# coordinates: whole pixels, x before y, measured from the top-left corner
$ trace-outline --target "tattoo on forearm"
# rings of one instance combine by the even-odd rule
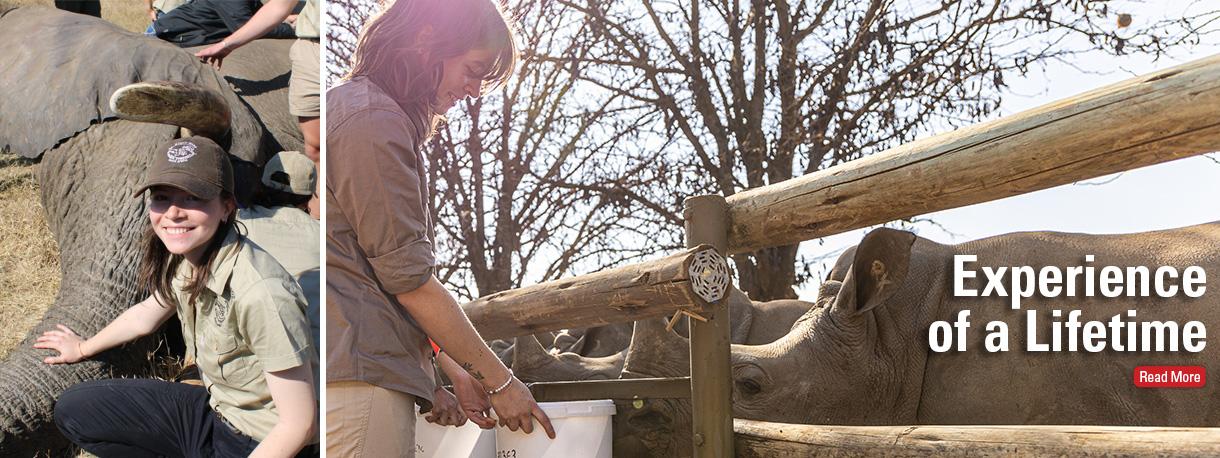
[[[461,367],[477,380],[481,382],[484,378],[480,371],[474,370],[473,366],[474,365],[468,362],[464,362],[466,363],[461,363]]]

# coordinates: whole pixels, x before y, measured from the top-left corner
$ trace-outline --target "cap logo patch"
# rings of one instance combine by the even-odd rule
[[[184,163],[192,157],[196,155],[197,146],[190,142],[183,141],[173,144],[167,151],[167,158],[172,163]]]

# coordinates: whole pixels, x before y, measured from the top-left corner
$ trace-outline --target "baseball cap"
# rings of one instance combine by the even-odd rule
[[[147,173],[146,182],[135,192],[134,197],[139,197],[150,187],[161,185],[170,186],[184,190],[201,199],[210,200],[219,196],[222,190],[232,193],[234,188],[233,171],[226,152],[214,141],[204,137],[193,136],[171,140],[157,149]]]
[[[283,151],[272,157],[265,166],[261,180],[265,187],[296,195],[312,195],[316,184],[316,172],[314,162],[298,151]]]

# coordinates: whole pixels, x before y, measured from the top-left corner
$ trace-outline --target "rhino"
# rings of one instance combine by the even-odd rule
[[[512,346],[504,350],[516,375],[524,381],[535,382],[582,380],[603,380],[620,378],[631,342],[635,340],[633,329],[641,327],[640,323],[626,323],[579,330],[563,330],[555,335],[545,334],[518,337]],[[751,301],[746,294],[736,289],[731,289],[728,299],[731,327],[731,342],[746,344],[765,344],[786,335],[792,324],[814,304],[797,300],[781,300],[766,302]],[[643,338],[653,339],[650,325],[659,322],[662,328],[667,327],[663,321],[653,320],[642,325],[650,331]],[[679,331],[687,329],[686,317],[671,327]],[[683,359],[682,364],[689,360]]]
[[[1199,352],[1027,352],[1027,310],[1035,310],[1037,338],[1044,343],[1052,329],[1052,310],[1080,310],[1085,320],[1105,321],[1136,309],[1138,321],[1198,321],[1215,329],[1220,323],[1220,296],[1118,297],[1083,296],[1027,299],[1020,310],[1011,310],[1009,297],[959,297],[954,294],[954,255],[976,255],[978,266],[1030,266],[1034,268],[1080,266],[1088,254],[1096,256],[1096,266],[1175,266],[1180,272],[1187,266],[1201,266],[1204,271],[1220,272],[1220,221],[1178,229],[1122,235],[1097,235],[1043,232],[1012,233],[954,245],[939,244],[904,231],[877,229],[868,234],[856,248],[843,253],[825,282],[818,306],[802,317],[786,336],[766,345],[733,345],[732,352],[734,411],[735,417],[789,423],[858,425],[951,424],[1032,424],[1220,426],[1220,395],[1215,384],[1192,390],[1143,389],[1133,385],[1133,368],[1143,365],[1178,365],[1220,367],[1220,349],[1206,348]],[[928,331],[934,321],[955,321],[962,310],[971,311],[965,351],[932,352],[928,342]],[[1008,352],[985,351],[986,323],[1005,321],[1011,341]],[[1206,284],[1213,290],[1220,286],[1213,276]]]
[[[590,357],[603,357],[620,353],[628,346],[632,330],[632,323],[619,323],[609,325],[584,329],[567,329],[557,332],[552,339],[551,347],[565,353],[574,353]]]
[[[813,305],[783,336],[764,344],[732,344],[733,417],[784,423],[854,425],[977,424],[1036,424],[1220,426],[1220,397],[1215,384],[1192,390],[1141,389],[1133,386],[1133,368],[1142,365],[1180,365],[1220,367],[1220,351],[1161,353],[1026,353],[1025,310],[1012,311],[1007,297],[955,297],[952,293],[952,263],[954,254],[976,254],[978,266],[1079,266],[1086,253],[1111,266],[1199,266],[1209,272],[1220,272],[1220,222],[1178,229],[1127,235],[1098,235],[1039,232],[1014,233],[953,245],[940,244],[904,231],[883,228],[872,231],[857,246],[843,252],[821,287]],[[691,456],[691,415],[689,400],[662,399],[621,403],[614,421],[616,456]],[[1040,314],[1038,334],[1043,342],[1050,331],[1050,310],[1082,310],[1086,319],[1103,321],[1134,308],[1142,320],[1200,321],[1213,329],[1220,324],[1220,295],[1200,298],[1084,298],[1026,299],[1024,307]],[[621,378],[687,376],[686,341],[657,322],[638,323]],[[971,310],[967,351],[931,352],[927,332],[934,320],[955,321],[960,310]],[[1006,321],[1012,341],[1007,352],[985,352],[983,325],[994,320]],[[1219,286],[1214,278],[1206,284],[1213,290]]]
[[[530,335],[516,338],[511,366],[516,376],[523,381],[530,382],[568,381],[575,380],[605,380],[618,378],[623,366],[626,349],[622,349],[619,353],[601,357],[585,356],[578,353],[546,349],[536,336]]]
[[[534,336],[518,337],[513,364],[514,372],[525,381],[545,381],[679,377],[689,375],[689,343],[684,334],[689,326],[684,316],[679,322],[670,327],[664,318],[635,321],[627,346],[619,353],[603,357],[589,357],[555,348],[546,351]],[[648,399],[632,401],[616,401],[618,414],[614,418],[614,448],[616,456],[690,456],[690,405],[688,400]],[[816,304],[799,300],[753,301],[743,292],[734,288],[729,293],[726,304],[730,314],[730,342],[737,344],[761,345],[785,336],[797,320]],[[563,333],[554,340],[560,343]]]

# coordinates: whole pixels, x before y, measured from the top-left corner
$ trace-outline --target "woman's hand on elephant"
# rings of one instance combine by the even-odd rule
[[[56,324],[57,330],[47,331],[37,338],[33,348],[58,350],[59,355],[44,358],[44,362],[48,364],[70,364],[84,360],[87,356],[83,350],[83,339],[69,328],[61,324]]]
[[[508,427],[512,432],[520,428],[527,434],[532,433],[533,427],[532,420],[536,418],[545,431],[549,438],[554,439],[556,434],[549,418],[536,402],[529,390],[521,380],[512,377],[509,386],[499,393],[490,395],[491,401],[500,425]]]
[[[455,399],[453,394],[441,386],[437,386],[434,392],[433,405],[432,409],[425,417],[426,421],[444,426],[461,426],[465,424],[467,420],[466,415],[462,412],[457,399]]]
[[[223,41],[214,44],[197,52],[195,56],[201,59],[202,61],[211,65],[218,70],[220,70],[223,60],[234,48],[225,41]]]

